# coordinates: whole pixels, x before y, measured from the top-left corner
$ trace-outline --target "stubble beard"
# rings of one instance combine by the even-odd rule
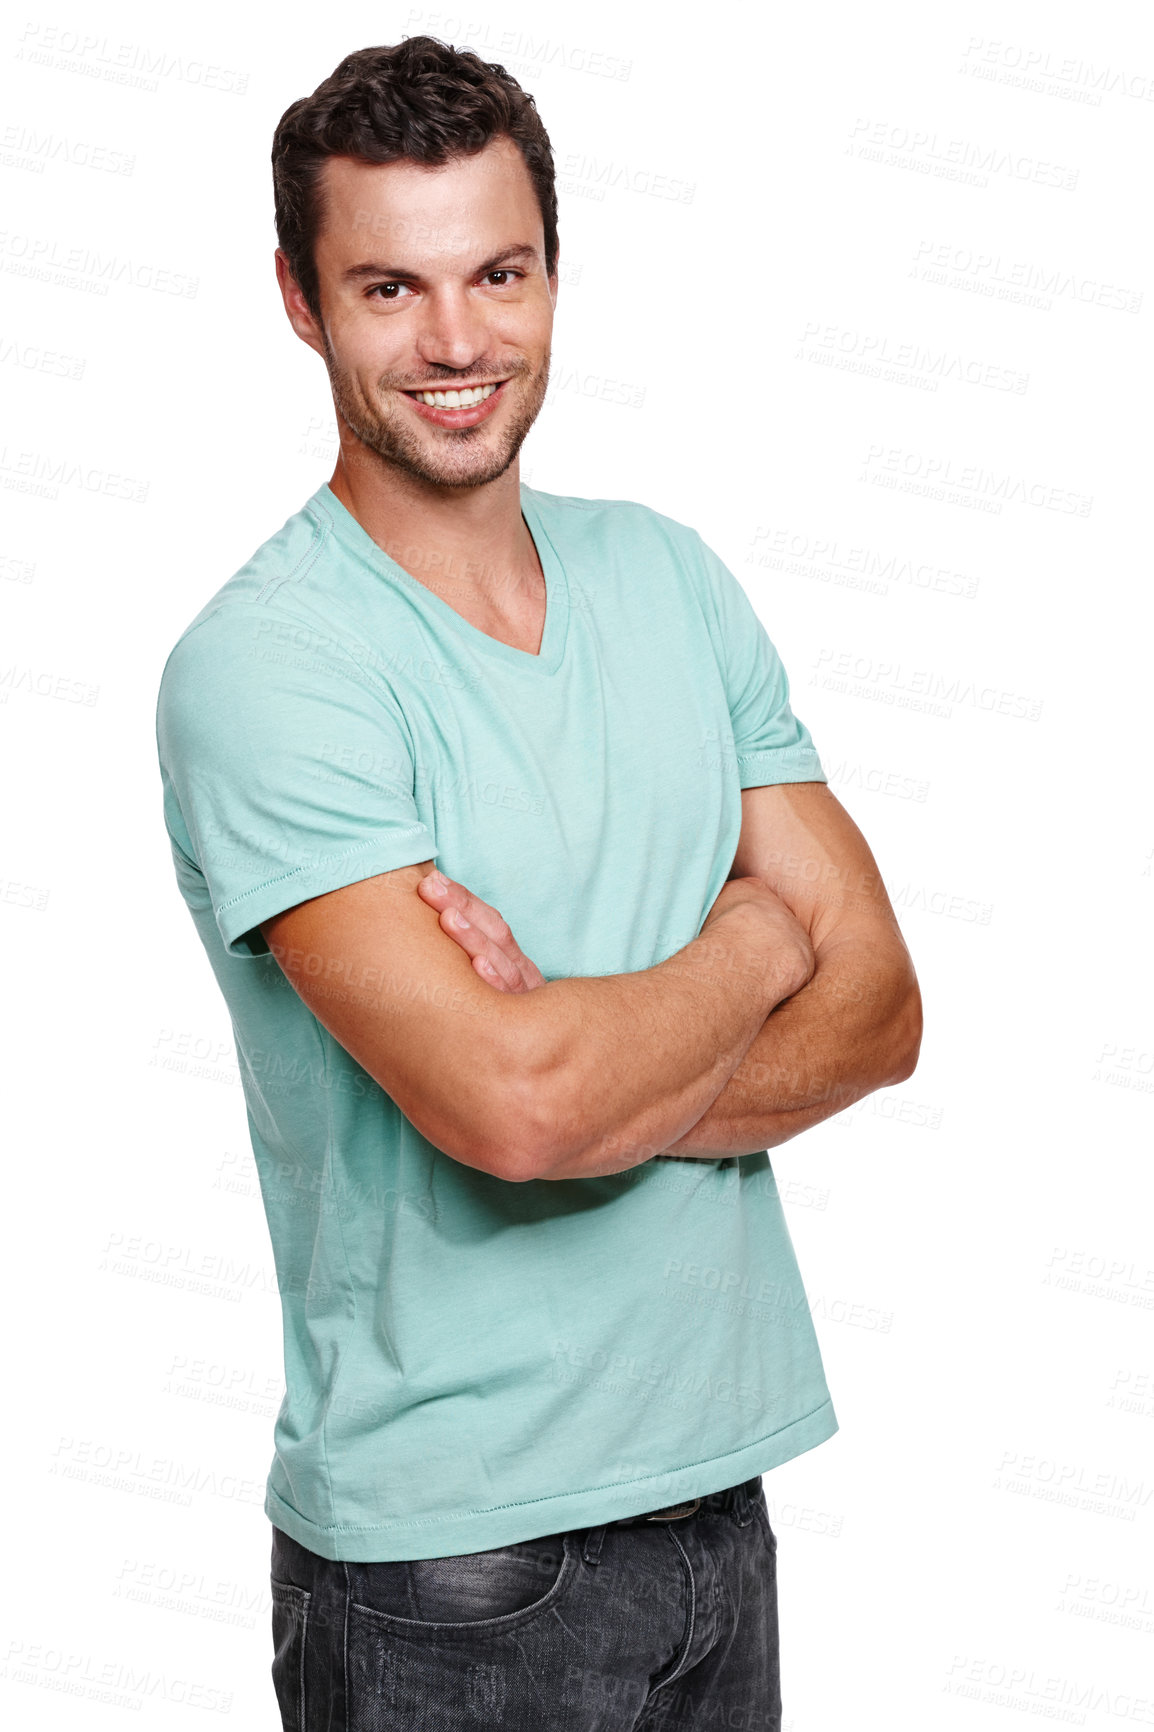
[[[528,382],[510,420],[495,440],[488,421],[466,429],[441,429],[424,422],[433,438],[422,439],[417,427],[404,426],[400,407],[394,415],[379,412],[376,402],[367,399],[353,375],[341,367],[325,336],[325,354],[334,401],[340,417],[364,449],[356,455],[371,455],[423,483],[437,487],[463,488],[480,486],[497,479],[512,465],[543,404],[548,384],[551,350],[546,350],[539,370],[534,374],[528,363],[506,367],[511,381],[525,378]],[[453,380],[445,380],[430,388],[452,389]],[[346,463],[353,454],[346,448],[343,453]],[[382,396],[388,389],[387,382],[381,382]]]

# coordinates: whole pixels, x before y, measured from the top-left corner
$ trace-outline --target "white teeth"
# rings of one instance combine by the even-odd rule
[[[471,406],[485,400],[498,388],[495,384],[482,387],[469,388],[461,391],[453,390],[415,393],[427,405],[453,409]]]

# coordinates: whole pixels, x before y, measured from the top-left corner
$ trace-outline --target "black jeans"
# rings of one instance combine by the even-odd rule
[[[712,1725],[740,1732],[781,1732],[775,1542],[759,1477],[704,1498],[696,1511],[674,1519],[576,1529],[478,1553],[406,1562],[345,1563],[322,1559],[274,1527],[272,1549],[273,1680],[286,1732],[602,1732],[666,1732]]]

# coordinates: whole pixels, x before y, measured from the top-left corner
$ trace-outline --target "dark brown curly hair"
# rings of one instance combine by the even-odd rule
[[[459,50],[427,35],[418,35],[393,46],[364,48],[346,57],[309,97],[298,99],[283,113],[274,135],[272,158],[277,237],[314,318],[320,319],[319,284],[315,262],[315,242],[321,215],[318,179],[326,159],[337,155],[379,164],[408,159],[434,167],[481,150],[497,137],[507,136],[520,150],[533,184],[543,219],[546,273],[554,273],[558,250],[555,168],[550,142],[533,99],[501,65],[484,62],[470,50]]]

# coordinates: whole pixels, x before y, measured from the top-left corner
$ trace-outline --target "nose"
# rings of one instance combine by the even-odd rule
[[[442,365],[458,371],[468,370],[485,352],[489,336],[482,306],[458,285],[442,287],[426,295],[420,331],[417,340],[417,351],[423,361],[430,365]]]

